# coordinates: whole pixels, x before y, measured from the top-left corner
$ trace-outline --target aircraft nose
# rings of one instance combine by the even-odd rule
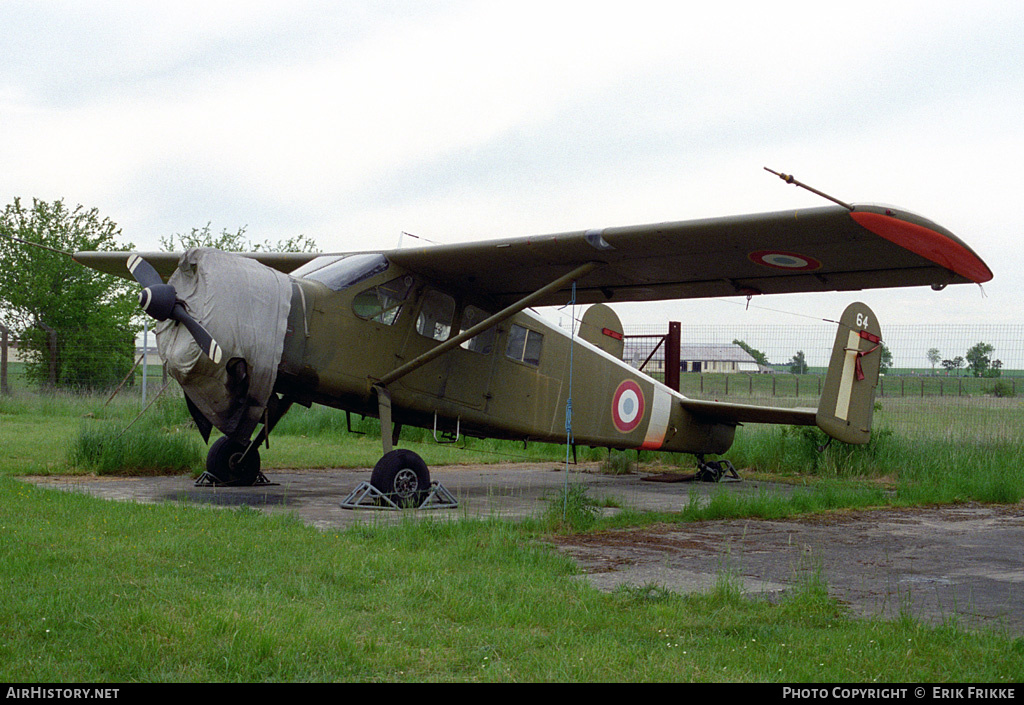
[[[202,351],[188,328],[170,319],[156,326],[158,348],[170,374],[179,382],[192,405],[214,426],[232,438],[248,438],[262,417],[273,390],[282,353],[291,301],[291,283],[287,276],[246,257],[205,248],[186,251],[167,284],[173,286],[181,306],[217,340],[224,352],[215,358]]]

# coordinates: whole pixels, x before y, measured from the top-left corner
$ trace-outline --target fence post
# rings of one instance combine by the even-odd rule
[[[10,393],[10,389],[8,385],[8,359],[9,329],[0,323],[0,333],[2,333],[2,350],[0,350],[0,393],[5,395]]]
[[[57,347],[57,333],[55,329],[40,322],[37,324],[47,335],[47,347],[49,355],[48,380],[48,386],[51,390],[56,389],[57,383],[57,358],[58,352]]]

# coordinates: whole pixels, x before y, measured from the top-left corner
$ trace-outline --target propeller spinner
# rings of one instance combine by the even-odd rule
[[[222,358],[223,350],[204,327],[187,312],[184,306],[177,298],[176,291],[172,285],[164,283],[154,267],[139,255],[131,255],[127,261],[127,268],[132,275],[143,287],[139,297],[139,305],[147,314],[159,321],[170,319],[182,323],[190,333],[203,352],[217,365]]]

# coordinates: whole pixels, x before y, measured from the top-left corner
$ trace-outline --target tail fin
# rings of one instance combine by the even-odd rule
[[[864,303],[850,304],[842,314],[816,416],[817,426],[834,438],[852,444],[865,444],[870,438],[875,392],[879,374],[881,355],[881,330],[874,314]]]
[[[610,307],[604,304],[596,304],[588,308],[581,321],[579,332],[581,338],[621,360],[623,358],[624,346],[623,333],[624,329],[618,316]]]

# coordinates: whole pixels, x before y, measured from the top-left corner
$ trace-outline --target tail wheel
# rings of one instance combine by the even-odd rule
[[[256,482],[260,469],[260,457],[257,449],[253,448],[242,461],[249,443],[224,436],[215,441],[208,454],[206,465],[207,472],[214,477],[222,484],[240,486],[251,486]]]
[[[414,452],[404,449],[396,449],[384,455],[375,466],[371,475],[370,484],[398,505],[409,507],[420,506],[428,493],[430,485],[429,471],[424,461]]]

